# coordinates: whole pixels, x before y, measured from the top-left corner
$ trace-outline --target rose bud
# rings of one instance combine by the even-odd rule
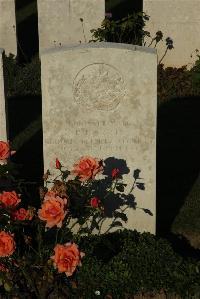
[[[112,174],[111,174],[113,179],[117,177],[120,172],[121,171],[117,168],[115,168],[112,170]]]
[[[56,169],[61,169],[61,165],[60,161],[56,158]]]
[[[96,208],[98,208],[100,203],[100,201],[98,197],[93,197],[90,201],[90,203],[91,207]]]

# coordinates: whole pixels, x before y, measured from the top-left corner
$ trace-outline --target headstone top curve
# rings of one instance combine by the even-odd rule
[[[41,50],[41,55],[50,54],[52,53],[74,50],[95,48],[122,49],[134,51],[139,51],[148,53],[153,54],[157,54],[157,50],[156,49],[147,47],[129,44],[120,43],[104,42],[93,42],[95,43],[90,43],[77,45],[75,44],[67,45],[59,47],[46,49],[42,51]]]

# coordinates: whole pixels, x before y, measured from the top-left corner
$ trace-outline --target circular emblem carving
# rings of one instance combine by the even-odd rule
[[[125,94],[124,82],[122,77],[118,70],[111,66],[103,63],[96,63],[87,66],[81,70],[80,70],[74,80],[73,86],[74,100],[80,104],[85,105],[89,108],[100,110],[111,110],[117,107],[120,102]]]

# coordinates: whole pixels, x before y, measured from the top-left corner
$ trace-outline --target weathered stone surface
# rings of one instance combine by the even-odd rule
[[[0,47],[5,49],[5,53],[7,54],[11,53],[15,55],[17,55],[17,49],[16,32],[16,28],[15,7],[15,1],[13,0],[0,0]]]
[[[155,216],[150,216],[139,209],[135,211],[128,209],[127,213],[129,220],[126,227],[143,231],[155,232],[156,176],[156,95],[157,91],[156,84],[157,56],[155,50],[131,45],[108,43],[100,43],[50,50],[41,55],[42,78],[43,114],[43,128],[44,164],[45,172],[48,168],[55,175],[55,162],[56,156],[70,171],[73,164],[82,156],[88,155],[102,159],[113,157],[126,160],[130,173],[124,176],[125,181],[129,184],[129,191],[131,186],[133,169],[141,169],[141,174],[146,186],[146,191],[136,190],[135,194],[138,207],[149,209]]]
[[[6,117],[5,102],[4,84],[3,69],[3,61],[2,57],[4,50],[2,49],[0,49],[0,140],[5,141],[7,141],[6,121]]]
[[[165,38],[169,36],[173,39],[174,43],[174,49],[168,52],[162,62],[167,66],[172,66],[179,67],[183,65],[188,65],[188,69],[191,67],[193,62],[196,58],[195,49],[200,49],[200,42],[198,38],[197,38],[200,34],[200,20],[199,16],[200,6],[200,0],[143,0],[143,11],[147,13],[150,17],[150,19],[147,23],[145,30],[149,31],[154,38],[156,32],[160,29],[163,33]],[[158,56],[160,60],[165,51],[166,47],[164,42],[158,44]],[[189,55],[194,54],[193,60]],[[147,39],[147,45],[149,40]]]
[[[105,0],[81,0],[81,4],[79,0],[38,0],[38,17],[39,39],[40,51],[48,48],[57,47],[68,44],[78,44],[87,42],[91,39],[91,35],[90,30],[94,28],[98,28],[103,20],[105,16]],[[83,21],[79,20],[82,19]]]

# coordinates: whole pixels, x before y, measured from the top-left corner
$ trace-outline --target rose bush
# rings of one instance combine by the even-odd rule
[[[20,185],[15,184],[16,189],[10,187],[0,193],[0,292],[9,292],[13,295],[23,296],[27,298],[46,298],[52,291],[51,286],[63,292],[63,287],[73,283],[84,256],[79,243],[81,235],[89,235],[94,232],[100,233],[102,224],[109,216],[113,220],[109,229],[121,228],[127,220],[124,207],[137,208],[135,198],[132,193],[135,187],[137,188],[137,181],[142,179],[133,176],[133,183],[128,194],[123,192],[126,185],[123,183],[121,171],[115,166],[107,172],[106,167],[106,162],[89,156],[82,157],[73,165],[71,171],[67,170],[57,157],[55,164],[55,169],[58,173],[55,179],[51,179],[49,169],[43,177],[45,183],[40,189],[40,196],[30,206],[25,193],[21,192]],[[106,209],[107,200],[113,200],[119,203],[108,217]],[[8,159],[10,154],[9,144],[1,143],[2,149],[1,157]],[[101,178],[97,179],[97,174],[101,174]],[[0,178],[4,175],[0,171]]]

